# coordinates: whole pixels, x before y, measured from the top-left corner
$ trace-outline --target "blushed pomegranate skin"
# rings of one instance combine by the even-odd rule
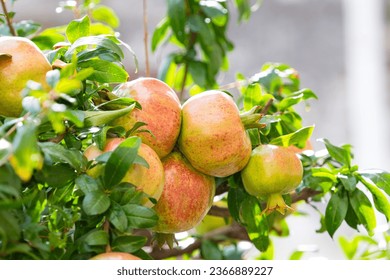
[[[172,150],[175,144],[180,131],[181,121],[181,104],[175,92],[165,83],[155,78],[146,78],[142,77],[132,81],[127,82],[121,85],[114,93],[117,97],[129,97],[139,102],[143,110],[137,109],[124,116],[119,118],[112,123],[115,125],[121,125],[128,131],[133,127],[136,122],[145,122],[147,125],[141,128],[149,130],[152,134],[145,132],[141,132],[135,135],[142,139],[142,142],[149,146],[162,158],[169,154]]]
[[[160,233],[176,233],[185,231],[193,228],[200,223],[211,207],[215,191],[215,178],[201,173],[192,167],[189,162],[185,159],[181,153],[175,151],[162,160],[165,173],[165,181],[163,193],[154,208],[159,218],[157,226],[153,230]]]
[[[235,173],[244,168],[250,157],[252,147],[250,139],[245,130],[244,126],[241,121],[238,108],[231,97],[221,91],[211,90],[194,96],[187,100],[182,107],[182,127],[178,142],[180,150],[195,168],[203,173],[216,177],[225,177]]]
[[[107,252],[95,256],[90,259],[91,260],[141,260],[140,258],[128,253],[120,252]]]

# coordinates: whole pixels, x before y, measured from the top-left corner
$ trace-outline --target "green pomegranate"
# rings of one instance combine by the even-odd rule
[[[301,182],[303,175],[303,169],[302,164],[295,152],[288,148],[271,145],[260,145],[253,150],[249,161],[245,168],[241,171],[242,180],[245,188],[248,193],[254,196],[267,199],[267,206],[264,211],[268,213],[276,210],[283,214],[290,208],[284,201],[282,195],[293,191]]]
[[[11,117],[18,117],[22,111],[22,97],[21,92],[24,88],[29,80],[32,80],[41,83],[46,87],[46,73],[52,69],[51,65],[45,56],[37,46],[33,42],[26,38],[20,37],[13,37],[5,36],[0,38],[0,107],[0,115]]]
[[[189,162],[185,159],[181,153],[175,151],[162,160],[165,174],[165,182],[163,192],[159,200],[154,208],[159,218],[158,223],[154,229],[154,232],[171,234],[185,231],[193,228],[200,223],[209,210],[212,205],[213,199],[215,192],[215,181],[213,177],[201,173],[192,167]]]
[[[231,97],[222,91],[210,90],[194,96],[188,99],[182,106],[182,127],[178,142],[180,150],[195,168],[203,173],[216,177],[225,177],[240,171],[247,163],[250,157],[252,147],[250,139],[245,130],[240,118],[239,110]]]
[[[178,136],[180,131],[181,121],[181,111],[180,102],[174,91],[166,83],[154,78],[140,78],[123,84],[113,93],[118,97],[129,97],[139,102],[143,110],[137,109],[126,115],[115,120],[112,124],[123,126],[127,131],[131,129],[136,122],[142,122],[148,124],[142,128],[148,130],[152,133],[146,132],[141,132],[134,135],[141,137],[142,141],[156,151],[160,158],[162,158],[170,153],[175,145]]]
[[[164,170],[160,159],[154,150],[147,145],[142,143],[138,151],[138,155],[145,159],[145,161],[149,164],[149,168],[138,164],[133,164],[128,171],[122,180],[122,182],[128,182],[134,185],[139,189],[156,200],[158,200],[162,193],[164,185]],[[120,138],[111,138],[107,140],[103,151],[99,150],[96,146],[92,145],[85,150],[84,155],[90,160],[94,160],[96,157],[105,152],[112,151],[126,139]],[[87,174],[95,178],[102,173],[102,165],[97,165],[87,171]],[[145,198],[142,205],[152,208],[153,204],[150,200]]]

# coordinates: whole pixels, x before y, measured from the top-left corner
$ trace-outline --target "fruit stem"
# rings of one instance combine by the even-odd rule
[[[262,124],[258,121],[260,121],[263,115],[262,114],[258,112],[260,108],[260,106],[254,106],[251,110],[241,113],[240,116],[241,121],[245,128],[245,129],[256,128],[261,128],[265,127],[265,124]]]
[[[12,35],[13,36],[17,36],[17,34],[12,24],[11,18],[9,16],[5,2],[5,0],[1,0],[2,10],[3,8],[3,13],[6,19],[8,27],[9,27],[10,32]]]
[[[107,218],[104,222],[103,226],[103,230],[107,233],[108,236],[110,229],[110,225],[108,220]],[[112,249],[109,242],[106,246],[105,251],[107,253],[112,252]]]
[[[285,213],[294,211],[293,208],[292,208],[286,204],[281,194],[279,193],[273,193],[268,196],[266,208],[262,211],[262,215],[264,213],[269,214],[275,211],[277,211],[283,215],[287,214]]]

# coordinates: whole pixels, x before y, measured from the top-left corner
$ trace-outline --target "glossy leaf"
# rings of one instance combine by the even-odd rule
[[[223,26],[227,23],[228,17],[227,18],[228,10],[218,1],[214,0],[210,1],[205,1],[203,0],[199,3],[202,10],[211,20],[215,25],[219,26]]]
[[[167,0],[167,14],[169,19],[170,25],[178,41],[184,44],[185,42],[186,36],[185,32],[186,14],[185,7],[186,9],[186,2],[181,0]]]
[[[72,149],[67,149],[63,146],[50,142],[43,142],[38,144],[43,151],[45,160],[50,164],[53,164],[58,162],[70,164],[76,171],[81,171],[86,161],[83,157],[82,153],[78,150]]]
[[[359,221],[359,224],[361,224],[365,227],[369,234],[369,235],[373,235],[374,232],[373,232],[376,226],[376,219],[373,207],[372,207],[371,203],[365,194],[361,191],[357,189],[355,191],[349,194],[350,203]]]
[[[161,44],[166,37],[167,36],[170,25],[170,23],[168,20],[168,18],[164,17],[156,27],[153,33],[151,44],[151,48],[153,52],[156,51],[157,47]]]
[[[92,191],[87,193],[84,198],[82,203],[83,209],[88,215],[95,215],[103,213],[109,208],[110,204],[110,200],[108,196],[103,192],[99,190],[95,190],[97,191]]]
[[[134,204],[128,204],[122,207],[124,210],[126,214],[128,221],[128,226],[131,228],[150,228],[154,226],[155,226],[156,222],[157,222],[158,218],[155,212],[151,209],[140,205]]]
[[[132,235],[134,236],[120,236],[114,239],[111,245],[112,245],[112,249],[115,250],[124,252],[133,253],[141,249],[146,245],[147,239],[145,236],[138,236]]]
[[[297,145],[303,147],[305,146],[306,142],[311,136],[314,129],[314,126],[307,126],[309,127],[304,127],[292,133],[286,134],[278,137],[271,140],[270,144],[282,146],[287,147],[293,145]]]
[[[266,251],[270,243],[269,234],[269,227],[266,214],[263,214],[258,201],[256,197],[250,196],[242,203],[242,209],[241,214],[243,222],[244,221],[247,232],[251,241],[259,251]]]
[[[93,230],[86,236],[84,241],[89,245],[91,246],[95,246],[104,245],[108,244],[109,240],[107,232],[106,232],[103,230]]]
[[[101,83],[117,83],[126,82],[129,76],[127,72],[120,66],[112,62],[103,60],[92,59],[92,60],[83,61],[78,64],[81,68],[93,68],[94,72],[88,77],[91,79]]]
[[[337,161],[347,166],[348,167],[350,167],[351,163],[351,156],[350,152],[346,149],[345,148],[336,146],[330,143],[330,141],[326,139],[319,140],[326,144],[325,145],[330,155]]]
[[[106,164],[104,171],[104,183],[107,188],[111,188],[120,182],[125,175],[136,158],[139,148],[141,144],[141,139],[137,137],[131,137],[120,143],[110,156]]]
[[[251,109],[255,106],[260,105],[262,92],[260,84],[256,83],[252,83],[247,87],[243,94],[244,98],[244,110],[247,111]]]
[[[111,203],[111,209],[110,207],[108,218],[111,223],[117,229],[121,232],[125,232],[128,226],[128,223],[125,211],[122,208],[118,203],[114,202]]]
[[[365,178],[369,179],[380,188],[384,191],[390,196],[390,173],[385,171],[376,169],[371,169],[373,170],[364,170],[358,173]]]
[[[66,34],[67,38],[70,43],[74,43],[77,39],[91,35],[90,34],[90,20],[88,16],[81,17],[83,18],[73,20],[67,25]]]
[[[115,12],[112,8],[109,7],[104,5],[100,5],[98,6],[92,10],[92,16],[95,20],[103,22],[109,25],[110,27],[115,28],[119,27],[120,21]]]
[[[332,195],[331,198],[328,203],[325,214],[325,220],[326,228],[329,234],[332,238],[337,229],[339,228],[345,217],[348,209],[348,198],[345,194],[344,196],[340,191]]]
[[[204,240],[201,245],[201,247],[200,249],[202,258],[206,260],[221,260],[223,259],[223,255],[221,251],[216,243],[209,240]]]

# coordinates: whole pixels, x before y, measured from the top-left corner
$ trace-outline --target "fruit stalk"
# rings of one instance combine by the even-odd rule
[[[5,2],[5,0],[2,0],[0,1],[2,6],[4,16],[5,16],[7,23],[8,26],[11,34],[13,35],[11,36],[17,36],[17,34],[12,24],[12,22],[9,16]]]

